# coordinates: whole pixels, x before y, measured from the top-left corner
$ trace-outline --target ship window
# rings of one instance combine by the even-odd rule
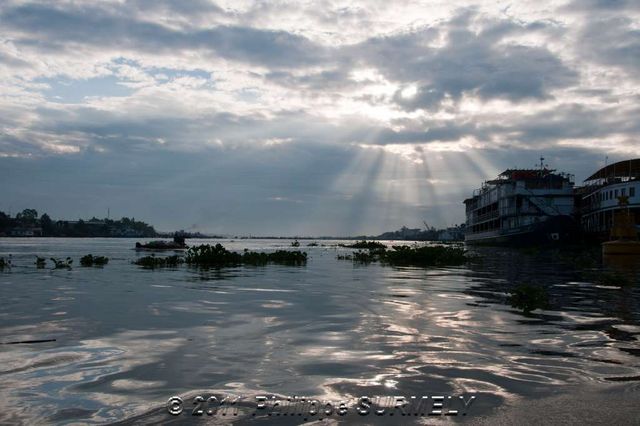
[[[609,191],[609,199],[612,199],[613,197],[613,191]]]
[[[621,189],[621,195],[624,196],[626,195],[626,188],[622,188],[624,189]]]
[[[618,197],[618,192],[619,192],[617,188],[615,191],[615,197]]]
[[[635,195],[635,187],[630,187],[629,190],[629,195],[630,197],[634,197]]]

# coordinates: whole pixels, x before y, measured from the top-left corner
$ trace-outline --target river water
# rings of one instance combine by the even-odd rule
[[[397,424],[435,422],[474,422],[516,409],[526,401],[607,390],[611,396],[621,391],[637,407],[640,400],[640,282],[636,263],[603,265],[597,253],[493,248],[470,249],[478,258],[466,266],[446,268],[398,268],[376,264],[358,265],[335,258],[352,250],[334,246],[340,241],[317,241],[326,246],[299,247],[310,255],[306,266],[237,267],[206,271],[187,267],[147,270],[130,263],[146,253],[136,253],[132,239],[90,239],[0,238],[0,256],[12,255],[12,267],[0,272],[0,422],[14,424],[200,421],[248,423],[276,421],[263,410],[256,410],[255,396],[307,396],[322,401],[357,401],[358,397],[429,396],[476,397],[464,416],[418,416],[394,419]],[[526,314],[509,304],[508,292],[523,282],[546,288],[549,306]],[[192,417],[193,399],[197,396],[240,397],[237,411]],[[188,240],[189,244],[221,242],[227,249],[271,250],[290,247],[289,240]],[[35,255],[74,259],[73,269],[35,268]],[[78,258],[89,253],[111,258],[105,268],[81,268]],[[322,414],[278,416],[277,421],[293,424],[318,421]],[[168,413],[164,403],[173,395],[182,397],[185,411],[176,417]],[[351,405],[346,416],[324,414],[325,422],[363,422]],[[382,416],[368,415],[366,422],[394,423],[391,407]],[[619,409],[618,414],[632,423],[638,414]]]

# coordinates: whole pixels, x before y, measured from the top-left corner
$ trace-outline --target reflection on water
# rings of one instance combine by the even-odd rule
[[[630,276],[637,276],[640,272],[640,256],[636,255],[604,255],[603,258],[603,264],[608,267],[622,274]]]
[[[355,400],[362,395],[479,395],[472,411],[483,413],[520,398],[541,397],[577,386],[590,387],[613,382],[636,382],[640,380],[640,311],[637,263],[603,265],[596,252],[522,251],[489,248],[477,249],[482,258],[466,267],[429,269],[384,267],[374,263],[364,267],[334,259],[343,250],[332,247],[305,247],[311,256],[306,267],[267,266],[202,270],[185,267],[148,271],[130,264],[137,256],[131,240],[93,239],[1,239],[0,256],[12,253],[14,268],[1,272],[0,343],[56,339],[43,343],[0,345],[0,422],[107,422],[142,416],[146,421],[169,419],[162,405],[172,395],[190,396],[199,393],[305,395],[328,400]],[[522,282],[544,287],[549,297],[549,308],[525,314],[508,304],[509,290]],[[36,269],[34,255],[78,258],[87,253],[111,257],[106,268]],[[233,250],[287,248],[290,241],[244,240],[222,243]],[[250,420],[240,415],[237,422]]]

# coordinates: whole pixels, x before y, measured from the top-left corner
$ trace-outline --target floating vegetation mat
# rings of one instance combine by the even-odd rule
[[[11,259],[5,259],[4,257],[0,257],[0,270],[2,270],[6,268],[10,268],[11,266]]]
[[[94,256],[90,254],[88,254],[88,255],[81,257],[80,262],[81,265],[85,267],[98,266],[103,266],[107,264],[109,260],[107,257],[103,256]]]
[[[454,266],[463,264],[471,259],[463,248],[448,246],[417,246],[399,245],[393,246],[391,250],[379,247],[376,242],[362,242],[357,244],[365,243],[371,247],[368,251],[359,250],[352,254],[340,255],[336,256],[340,260],[351,260],[357,263],[369,263],[377,261],[394,266],[420,266],[424,267],[433,266]]]
[[[527,314],[537,309],[544,309],[548,307],[549,303],[549,298],[547,290],[544,287],[528,283],[524,283],[517,286],[509,292],[508,300],[511,306],[521,310]]]
[[[363,240],[350,245],[340,244],[339,246],[347,248],[364,249],[385,249],[387,248],[385,244],[375,241],[369,241]]]
[[[233,252],[226,249],[220,243],[214,246],[206,244],[189,248],[186,254],[185,260],[187,264],[196,266],[207,267],[216,267],[246,265],[250,265],[259,266],[269,264],[278,264],[294,266],[306,265],[307,260],[307,252],[279,250],[272,253],[254,252],[246,250],[242,253]]]
[[[152,254],[151,256],[147,256],[140,258],[133,262],[135,264],[149,269],[167,267],[174,267],[178,266],[183,263],[184,263],[184,259],[177,255],[170,256],[166,257],[157,257]]]

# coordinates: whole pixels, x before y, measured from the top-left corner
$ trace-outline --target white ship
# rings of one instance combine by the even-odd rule
[[[640,159],[632,159],[614,163],[602,168],[585,180],[585,186],[580,188],[581,200],[580,206],[581,216],[581,225],[587,236],[597,240],[606,241],[613,225],[615,213],[623,209],[628,209],[631,215],[632,221],[636,228],[640,228]],[[625,201],[623,206],[620,202],[621,196]]]
[[[525,244],[551,242],[566,242],[575,239],[578,233],[578,225],[574,217],[574,176],[546,168],[542,157],[539,169],[508,169],[501,173],[496,179],[485,182],[480,189],[474,191],[473,196],[464,201],[466,208],[466,220],[465,241],[469,243],[504,244]]]

